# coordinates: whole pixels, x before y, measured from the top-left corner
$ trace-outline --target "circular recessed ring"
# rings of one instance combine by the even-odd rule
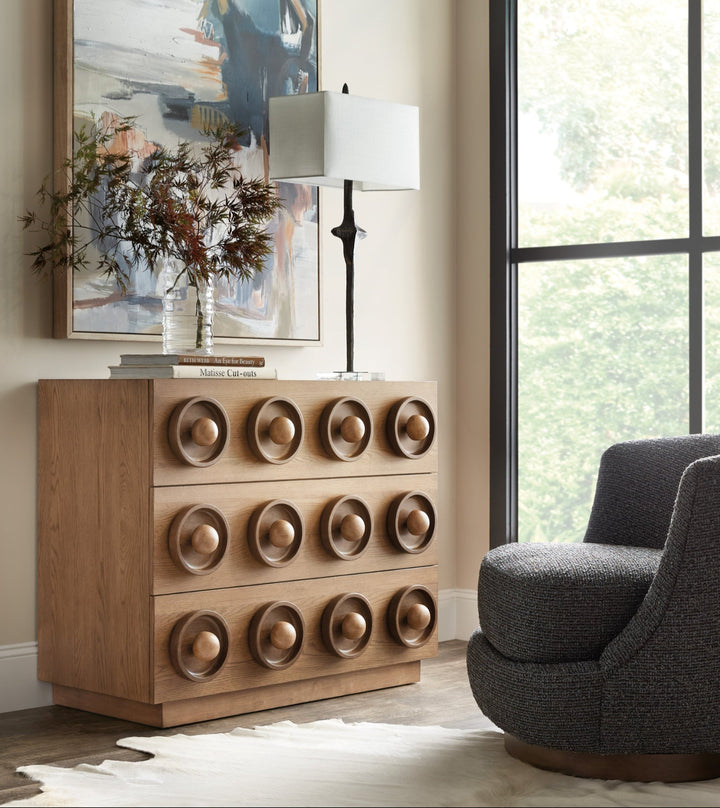
[[[305,632],[305,623],[301,611],[295,604],[285,601],[277,601],[266,604],[255,613],[250,624],[248,639],[251,652],[255,660],[265,667],[276,670],[287,668],[296,661],[302,650]]]
[[[253,453],[260,459],[271,463],[280,464],[288,462],[299,451],[304,435],[304,421],[301,411],[290,398],[275,396],[257,403],[250,412],[247,425],[247,437]]]
[[[373,620],[372,610],[369,602],[364,596],[358,593],[337,595],[326,607],[323,613],[321,629],[324,642],[327,648],[338,656],[345,658],[354,658],[361,654],[367,646],[372,632]]]
[[[176,623],[171,634],[169,651],[172,664],[178,673],[193,682],[206,682],[215,677],[221,670],[226,660],[229,648],[229,630],[226,622],[222,616],[215,611],[192,611]]]
[[[388,608],[387,619],[390,633],[397,642],[409,648],[415,648],[424,645],[430,638],[434,630],[437,618],[437,609],[435,599],[431,591],[423,585],[415,585],[399,590],[393,597]]]
[[[208,504],[198,504],[188,506],[177,513],[170,527],[168,537],[168,548],[175,565],[183,571],[197,575],[207,574],[217,569],[224,557],[230,539],[230,529],[228,521],[220,509]]]
[[[337,498],[329,502],[323,510],[320,521],[320,534],[323,545],[328,552],[337,557],[344,560],[352,560],[360,556],[368,546],[373,530],[373,517],[368,505],[363,499],[357,496],[348,495]]]
[[[366,405],[359,399],[352,397],[344,397],[327,404],[321,415],[319,426],[321,443],[325,451],[331,458],[347,461],[357,460],[366,450],[372,438],[373,430],[372,416]]]
[[[415,490],[399,496],[392,501],[387,514],[387,529],[390,539],[397,548],[407,553],[420,553],[427,549],[434,536],[436,523],[436,510],[432,501],[423,491]]]
[[[387,437],[393,449],[396,453],[411,459],[420,458],[428,452],[434,441],[436,430],[436,423],[435,414],[429,403],[422,398],[414,397],[407,397],[394,403],[388,414],[386,422]]]
[[[304,520],[298,508],[291,501],[278,499],[273,500],[258,508],[252,514],[248,523],[248,543],[251,551],[256,559],[269,566],[278,567],[288,564],[295,558],[300,548],[304,535]]]
[[[196,397],[177,405],[171,415],[168,425],[168,440],[175,455],[186,464],[198,467],[210,466],[219,460],[228,444],[230,437],[230,424],[226,411],[216,399],[202,397]],[[216,433],[214,440],[209,440]]]

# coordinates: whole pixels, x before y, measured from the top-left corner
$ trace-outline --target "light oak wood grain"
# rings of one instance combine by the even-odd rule
[[[64,381],[40,380],[38,388],[38,675],[42,680],[146,701],[150,695],[150,662],[148,654],[151,623],[150,579],[149,426],[147,385],[119,383],[111,387],[101,381]]]
[[[71,688],[54,687],[53,694],[55,704],[156,727],[171,727],[286,706],[296,705],[415,683],[421,679],[421,662],[407,662],[365,671],[360,675],[352,672],[298,682],[294,681],[239,691],[199,697],[151,705]]]
[[[428,452],[419,458],[409,458],[393,450],[386,434],[386,423],[391,407],[411,391],[427,400],[437,413],[436,382],[335,382],[256,380],[241,382],[229,380],[203,380],[201,389],[196,381],[156,379],[153,383],[155,430],[155,485],[176,485],[255,481],[429,473],[437,471],[438,443],[437,438]],[[228,415],[231,433],[229,444],[218,461],[209,467],[199,468],[182,463],[171,450],[167,436],[167,426],[177,404],[195,397],[199,389],[222,405]],[[251,409],[260,402],[281,394],[295,402],[305,421],[302,445],[288,462],[277,464],[260,460],[253,452],[246,432]],[[373,437],[367,449],[355,460],[348,462],[330,456],[323,448],[320,435],[323,410],[329,402],[351,394],[365,403],[373,420]]]
[[[154,509],[153,593],[160,594],[283,580],[339,575],[364,571],[413,567],[423,564],[437,565],[437,547],[441,534],[437,525],[433,539],[421,554],[403,552],[389,538],[386,525],[386,515],[395,498],[408,492],[410,486],[422,484],[427,496],[437,503],[437,474],[425,474],[421,480],[399,476],[323,480],[321,485],[315,480],[214,485],[190,488],[185,486],[159,488],[155,490]],[[168,549],[168,537],[173,521],[186,505],[207,503],[222,511],[230,526],[230,539],[222,562],[213,572],[201,576],[193,575],[175,565]],[[272,567],[259,561],[253,554],[248,543],[248,525],[254,511],[279,496],[291,500],[303,516],[305,533],[298,552],[287,566]],[[357,558],[341,559],[326,550],[320,537],[320,521],[324,507],[336,497],[351,493],[362,496],[373,513],[373,532],[366,550]]]
[[[441,534],[434,514],[432,541],[410,552],[387,534],[393,504],[413,490],[434,511],[437,494],[437,445],[415,460],[393,450],[386,434],[387,415],[396,403],[416,394],[430,402],[429,414],[434,417],[436,383],[250,382],[110,379],[104,380],[40,380],[38,388],[39,436],[39,675],[53,684],[57,702],[163,726],[220,714],[217,710],[250,710],[313,698],[416,681],[420,660],[437,654],[436,613],[421,642],[402,643],[389,630],[387,617],[392,599],[408,587],[423,586],[433,612],[437,609],[437,544]],[[268,399],[289,400],[302,416],[302,443],[288,462],[266,462],[252,449],[245,426],[249,415]],[[172,448],[179,412],[198,399],[213,399],[227,416],[223,430],[227,445],[213,465],[191,464]],[[373,440],[359,458],[348,463],[323,449],[319,428],[322,411],[349,392],[363,400],[372,419]],[[353,592],[366,599],[372,611],[364,617],[368,628],[356,653],[339,655],[323,641],[323,616],[330,604]],[[326,549],[324,516],[344,500],[363,503],[363,552],[334,555]],[[247,642],[255,615],[274,602],[297,611],[290,627],[273,625],[255,642]],[[267,535],[248,543],[248,536],[267,529],[256,515],[273,502],[290,503],[280,516],[294,521]],[[195,613],[223,628],[219,654],[213,636],[184,637]],[[271,564],[261,550],[288,545],[288,556],[270,551]],[[360,530],[357,522],[346,527],[353,536]],[[359,630],[349,625],[344,641]],[[207,528],[203,514],[215,514]],[[200,563],[204,551],[213,563]],[[190,524],[186,538],[179,524]],[[192,675],[183,674],[183,661]]]
[[[388,608],[394,595],[406,586],[425,585],[432,591],[437,602],[437,570],[434,566],[342,576],[327,579],[299,580],[287,582],[155,597],[155,680],[154,701],[159,702],[319,677],[354,671],[359,677],[365,669],[427,658],[437,653],[437,627],[425,645],[410,649],[393,640],[387,625]],[[170,663],[168,650],[173,626],[186,615],[203,609],[215,611],[222,616],[229,628],[229,653],[223,669],[209,682],[192,682],[178,675]],[[251,653],[248,641],[252,617],[265,605],[275,601],[289,601],[301,611],[305,624],[305,638],[302,651],[292,666],[279,670],[270,670],[258,664]],[[353,660],[336,657],[325,645],[322,635],[322,615],[337,595],[355,592],[365,595],[373,610],[373,633],[363,654]]]

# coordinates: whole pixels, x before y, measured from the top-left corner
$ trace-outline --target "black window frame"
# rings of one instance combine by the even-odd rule
[[[490,168],[490,548],[518,540],[518,451],[517,438],[518,416],[518,336],[517,332],[518,266],[523,263],[667,254],[684,254],[688,256],[689,294],[689,398],[688,433],[700,433],[703,428],[704,351],[703,328],[703,253],[720,251],[720,236],[703,236],[702,28],[703,16],[702,0],[688,0],[688,129],[689,229],[687,237],[649,240],[533,247],[518,247],[517,116],[517,22],[518,0],[489,0]]]

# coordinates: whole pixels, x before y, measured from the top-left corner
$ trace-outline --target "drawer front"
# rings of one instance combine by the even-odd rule
[[[436,474],[406,476],[313,480],[160,488],[154,490],[154,525],[153,594],[161,594],[307,578],[313,578],[436,564],[438,535]]]
[[[154,703],[249,689],[420,660],[437,655],[437,567],[422,567],[407,570],[339,576],[311,581],[293,581],[229,589],[160,596],[153,599],[155,630],[154,665]]]
[[[426,473],[437,471],[437,399],[435,382],[346,382],[253,380],[249,381],[220,380],[216,381],[152,380],[153,431],[153,482],[155,486],[275,480]]]

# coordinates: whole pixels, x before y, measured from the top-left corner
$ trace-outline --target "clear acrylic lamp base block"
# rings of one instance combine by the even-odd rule
[[[384,372],[352,371],[333,371],[317,373],[317,378],[321,380],[356,381],[385,381],[385,376]]]

